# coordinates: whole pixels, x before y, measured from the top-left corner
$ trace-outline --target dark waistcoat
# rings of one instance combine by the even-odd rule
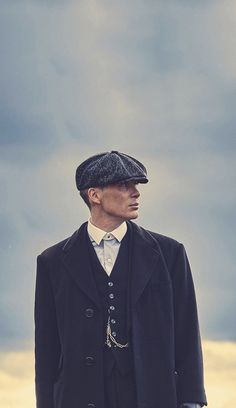
[[[91,243],[92,242],[88,242],[90,254],[90,258],[93,274],[101,301],[103,316],[104,348],[104,356],[105,370],[106,376],[110,374],[116,361],[118,368],[123,375],[130,371],[133,363],[132,359],[131,336],[128,315],[129,317],[130,291],[130,278],[131,272],[129,251],[130,243],[130,235],[128,231],[122,240],[118,254],[110,276],[106,273],[101,264]],[[106,333],[108,317],[110,315],[110,323],[113,336],[118,343],[124,344],[129,343],[128,348],[120,348],[112,343],[112,347],[108,347],[106,343]]]

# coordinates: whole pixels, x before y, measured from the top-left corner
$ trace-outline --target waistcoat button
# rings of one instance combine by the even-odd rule
[[[94,310],[91,308],[87,308],[85,311],[85,316],[89,318],[92,317],[93,317],[94,313]]]
[[[94,364],[94,358],[90,356],[89,356],[85,358],[86,364],[88,366],[90,366]]]

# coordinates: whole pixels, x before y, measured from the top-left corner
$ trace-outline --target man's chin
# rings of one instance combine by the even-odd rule
[[[127,221],[138,218],[138,214],[139,216],[137,209],[136,211],[132,210],[134,211],[126,212],[126,214],[118,215],[118,214],[115,216],[119,217],[120,221],[122,222]]]
[[[138,218],[138,214],[139,216],[138,211],[133,211],[129,216],[128,218],[127,216],[127,220],[130,220]]]

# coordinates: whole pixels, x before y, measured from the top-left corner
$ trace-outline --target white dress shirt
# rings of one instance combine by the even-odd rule
[[[110,232],[106,232],[92,224],[90,220],[88,220],[87,230],[91,241],[100,262],[107,274],[110,275],[116,260],[119,250],[121,242],[127,231],[127,226],[126,222],[124,222],[114,230]]]

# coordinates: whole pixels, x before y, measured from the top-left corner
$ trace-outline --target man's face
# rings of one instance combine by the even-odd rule
[[[138,199],[140,194],[137,188],[137,183],[133,181],[127,182],[120,182],[115,184],[109,185],[103,188],[99,188],[98,190],[100,201],[101,210],[104,216],[105,215],[116,218],[120,220],[127,220],[134,219],[138,217]]]

